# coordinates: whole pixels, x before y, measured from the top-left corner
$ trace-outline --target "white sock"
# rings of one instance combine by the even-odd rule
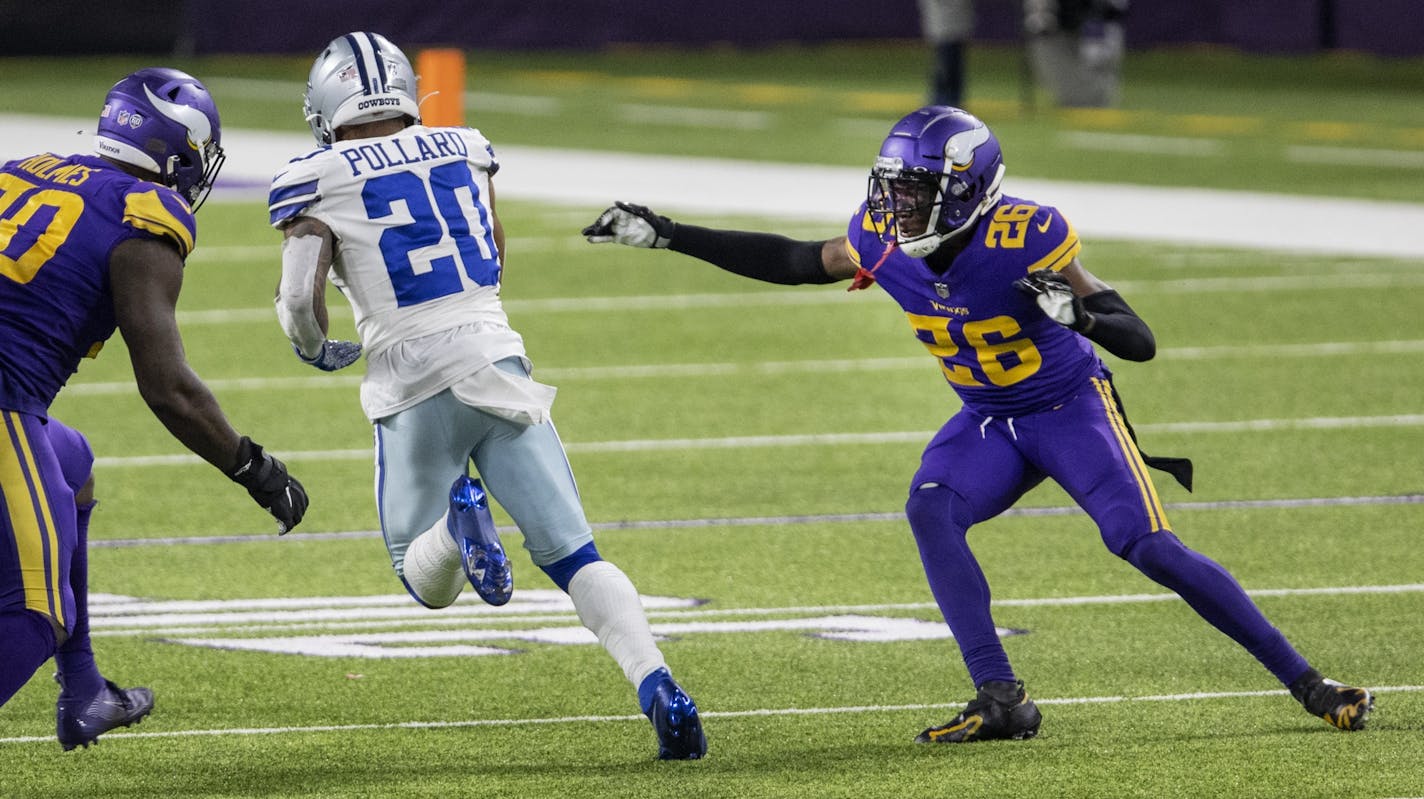
[[[415,594],[427,605],[441,609],[454,603],[467,583],[461,564],[460,551],[446,530],[446,519],[443,515],[435,525],[412,540],[407,549],[402,569],[405,580]]]
[[[599,641],[614,659],[635,688],[654,671],[667,665],[655,641],[637,591],[627,576],[615,565],[606,561],[595,561],[579,569],[570,581],[568,593],[584,625],[596,634]]]

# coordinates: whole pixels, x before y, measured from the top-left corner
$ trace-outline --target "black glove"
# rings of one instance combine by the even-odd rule
[[[1033,297],[1045,314],[1058,323],[1076,331],[1082,331],[1091,323],[1092,315],[1084,309],[1081,299],[1074,294],[1068,279],[1060,273],[1042,269],[1017,280],[1013,284],[1017,290]]]
[[[677,224],[666,217],[658,215],[645,206],[619,202],[604,211],[593,224],[587,226],[581,231],[590,243],[605,243],[612,242],[642,248],[666,248],[670,242]]]
[[[240,440],[238,452],[237,467],[226,473],[228,477],[245,488],[256,503],[278,520],[278,535],[286,534],[300,522],[308,505],[308,498],[302,485],[288,474],[285,464],[264,451],[262,447],[244,435]]]

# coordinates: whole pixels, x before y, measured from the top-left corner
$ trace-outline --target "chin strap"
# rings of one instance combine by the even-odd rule
[[[875,283],[874,274],[898,246],[898,242],[893,240],[886,245],[884,251],[876,263],[868,270],[863,267],[859,267],[847,291],[861,290],[868,288]]]

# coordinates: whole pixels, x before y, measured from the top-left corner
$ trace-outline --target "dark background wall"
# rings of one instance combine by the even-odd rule
[[[375,29],[404,44],[496,48],[590,49],[618,43],[705,44],[723,41],[752,47],[771,43],[919,37],[916,0],[764,0],[756,4],[735,0],[448,0],[420,3],[367,0],[316,3],[299,0],[103,0],[0,0],[0,54],[65,55],[112,52],[307,53],[316,44],[353,29]],[[1301,54],[1336,49],[1358,50],[1385,56],[1424,56],[1424,11],[1419,0],[1134,0],[1126,25],[1129,48],[1142,49],[1200,43],[1226,46],[1252,52]],[[978,0],[976,41],[1011,42],[1019,39],[1020,0]]]

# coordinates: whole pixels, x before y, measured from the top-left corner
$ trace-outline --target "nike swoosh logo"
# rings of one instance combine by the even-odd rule
[[[1046,232],[1050,225],[1053,217],[1051,213],[1041,225],[1036,226],[1037,230],[1041,233]]]

